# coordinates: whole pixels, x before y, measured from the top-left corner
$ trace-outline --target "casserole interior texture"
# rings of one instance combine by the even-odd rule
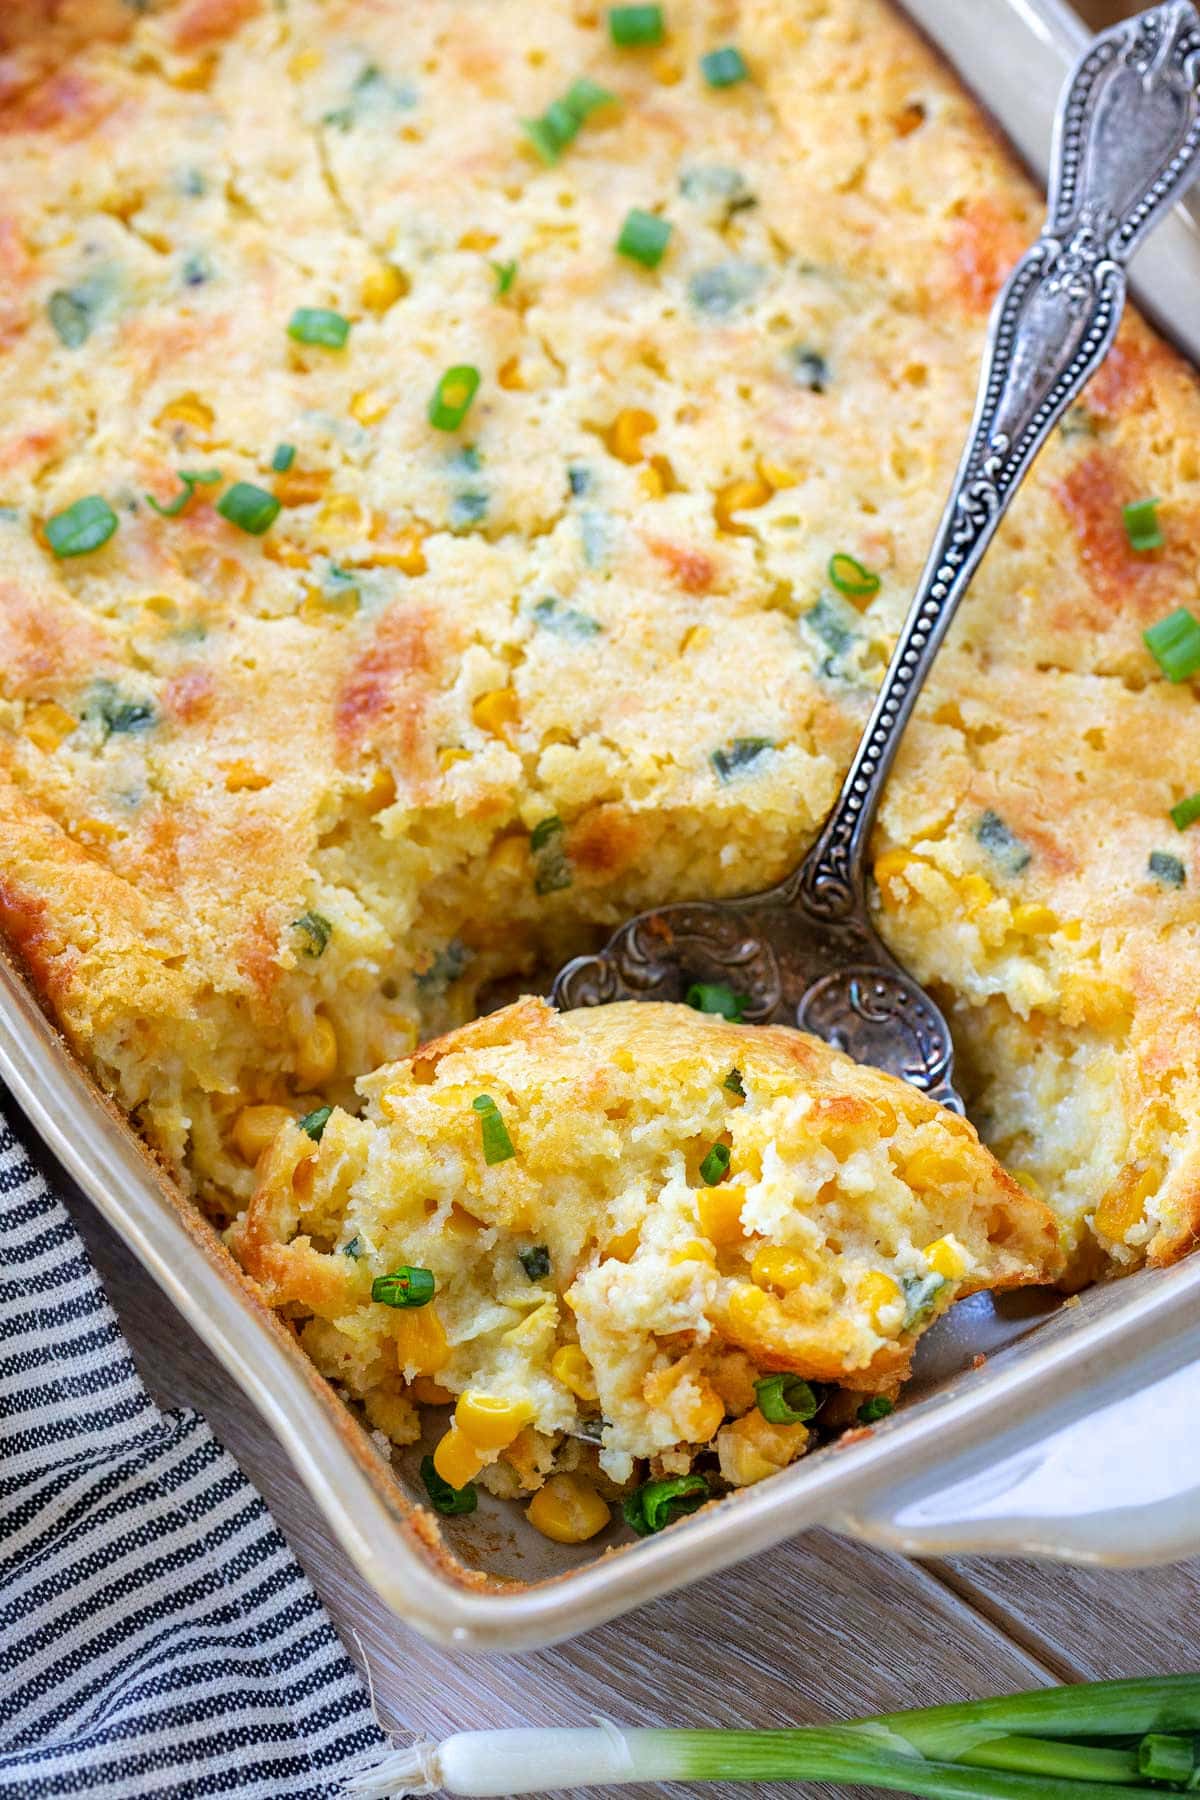
[[[283,1122],[336,1107],[330,1141],[389,1143],[390,1063],[473,1014],[481,984],[555,961],[640,905],[764,886],[795,863],[831,800],[916,579],[969,418],[988,305],[1043,209],[954,81],[884,0],[668,0],[661,41],[615,44],[605,8],[574,0],[533,8],[519,0],[189,0],[143,7],[25,0],[0,19],[0,922],[70,1041],[167,1165],[219,1222],[234,1221],[288,1155],[322,1164]],[[1190,676],[1168,680],[1141,633],[1195,598],[1200,402],[1192,372],[1135,319],[1042,460],[979,575],[906,742],[874,845],[880,930],[950,1012],[974,1121],[1003,1164],[1053,1208],[1074,1279],[1180,1255],[1196,1228],[1200,1011],[1195,838],[1170,815],[1200,784],[1200,730]],[[1122,507],[1155,496],[1162,545],[1136,549]],[[292,1295],[288,1313],[317,1349],[323,1311]],[[389,1375],[393,1418],[404,1436],[409,1398]],[[261,1189],[235,1245],[269,1204]]]

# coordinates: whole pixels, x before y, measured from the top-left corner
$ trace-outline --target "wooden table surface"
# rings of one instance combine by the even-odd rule
[[[71,1204],[149,1387],[160,1404],[198,1406],[268,1502],[356,1660],[369,1665],[380,1718],[401,1734],[507,1723],[582,1723],[597,1711],[626,1722],[652,1724],[759,1724],[801,1722],[1063,1681],[1164,1672],[1197,1666],[1196,1621],[1200,1613],[1200,1561],[1171,1569],[1113,1573],[996,1559],[906,1563],[818,1531],[555,1649],[507,1657],[466,1656],[430,1646],[395,1620],[342,1556],[280,1450],[227,1377],[122,1245],[83,1200]],[[1133,9],[1108,0],[1092,0],[1095,24]],[[747,1792],[720,1783],[698,1791],[719,1800]]]

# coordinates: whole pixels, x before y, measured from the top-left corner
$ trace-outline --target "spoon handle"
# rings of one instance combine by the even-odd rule
[[[905,726],[963,594],[1025,474],[1057,423],[1103,360],[1115,335],[1125,301],[1125,262],[1200,170],[1200,14],[1190,0],[1167,0],[1099,35],[1081,59],[1064,90],[1057,119],[1047,222],[1043,233],[1014,269],[992,312],[974,419],[943,519],[854,759],[827,822],[790,886],[806,912],[830,921],[862,915],[865,907],[865,863],[871,826]]]

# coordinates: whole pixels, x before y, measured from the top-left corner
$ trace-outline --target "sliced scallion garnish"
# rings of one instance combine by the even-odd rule
[[[798,1376],[779,1373],[758,1379],[754,1385],[758,1410],[768,1422],[779,1424],[803,1423],[812,1419],[820,1409],[821,1400],[807,1381]]]
[[[697,1510],[709,1497],[708,1483],[702,1475],[694,1473],[645,1483],[624,1501],[622,1510],[626,1521],[641,1537],[659,1532],[675,1520]]]
[[[857,1421],[864,1425],[872,1424],[890,1415],[894,1410],[894,1402],[885,1396],[874,1396],[860,1405],[856,1414]]]
[[[711,51],[701,57],[700,68],[705,81],[712,88],[720,89],[734,85],[748,78],[749,71],[741,53],[736,47],[728,46]]]
[[[331,309],[315,307],[299,307],[292,313],[287,328],[288,334],[293,340],[306,345],[341,350],[347,343],[352,323],[343,315]]]
[[[297,1121],[300,1130],[306,1133],[313,1141],[320,1142],[333,1109],[330,1105],[326,1105],[314,1109]]]
[[[551,1266],[548,1245],[539,1245],[518,1252],[518,1259],[527,1277],[531,1282],[541,1280],[549,1275]]]
[[[617,252],[650,270],[657,268],[665,254],[672,230],[670,222],[642,209],[634,208],[626,216],[616,242]]]
[[[749,996],[736,994],[727,983],[694,983],[688,989],[685,996],[685,1003],[696,1010],[720,1016],[731,1022],[741,1022],[745,1006],[749,1004]]]
[[[480,1117],[481,1135],[485,1163],[490,1166],[508,1160],[516,1155],[516,1151],[502,1116],[494,1099],[487,1095],[479,1095],[471,1104]]]
[[[735,1067],[730,1070],[723,1084],[725,1089],[742,1098],[747,1097],[741,1070]]]
[[[830,558],[827,571],[831,581],[837,590],[851,599],[869,598],[878,592],[881,585],[881,576],[867,568],[848,552],[836,552]]]
[[[1122,509],[1123,520],[1129,545],[1135,552],[1142,553],[1160,548],[1165,542],[1157,514],[1159,499],[1145,499],[1124,505]]]
[[[82,498],[46,521],[44,528],[46,540],[55,555],[63,559],[84,554],[99,548],[111,538],[118,526],[118,519],[112,508],[100,495],[90,495]]]
[[[455,1488],[437,1472],[432,1456],[426,1455],[420,1463],[420,1476],[432,1506],[436,1512],[443,1516],[465,1516],[475,1512],[477,1505],[477,1489],[473,1483],[467,1483],[463,1488]]]
[[[196,486],[215,484],[221,480],[221,471],[217,469],[195,471],[177,470],[177,477],[182,485],[182,491],[173,501],[164,506],[148,493],[144,496],[148,504],[163,517],[175,517],[183,512],[192,498]]]
[[[1200,623],[1186,607],[1180,607],[1144,631],[1142,638],[1167,679],[1173,682],[1181,682],[1200,672]]]
[[[508,294],[512,288],[518,272],[518,262],[514,259],[502,262],[493,260],[491,265],[495,278],[495,293],[497,298],[502,298]]]
[[[708,1186],[716,1186],[721,1182],[729,1169],[731,1154],[729,1147],[721,1143],[714,1143],[701,1162],[699,1168],[700,1179]]]
[[[430,424],[439,430],[452,431],[461,426],[480,384],[480,371],[472,365],[456,365],[443,372],[429,405],[428,416]]]
[[[620,48],[638,48],[661,44],[665,34],[664,8],[658,4],[638,4],[610,7],[608,15],[609,32],[612,42]]]
[[[282,504],[276,496],[252,483],[236,482],[222,496],[216,506],[217,512],[230,523],[251,535],[262,536],[278,516]]]
[[[1200,816],[1200,791],[1179,802],[1170,809],[1170,816],[1179,831],[1184,830]]]
[[[280,442],[275,448],[271,460],[271,467],[274,472],[285,473],[292,467],[296,453],[295,445],[287,442]]]
[[[371,1300],[398,1309],[420,1308],[433,1299],[436,1288],[435,1278],[432,1272],[425,1268],[402,1265],[398,1268],[372,1281]]]

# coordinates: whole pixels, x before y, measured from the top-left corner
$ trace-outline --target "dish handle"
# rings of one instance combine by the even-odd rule
[[[1189,1332],[1187,1347],[1193,1360],[1166,1369],[1126,1368],[1121,1375],[1024,1419],[1020,1426],[939,1466],[935,1478],[903,1481],[828,1521],[832,1528],[881,1548],[921,1556],[974,1554],[1036,1556],[1086,1564],[1135,1567],[1173,1562],[1200,1553],[1200,1435],[1194,1425],[1200,1389],[1200,1342]]]

